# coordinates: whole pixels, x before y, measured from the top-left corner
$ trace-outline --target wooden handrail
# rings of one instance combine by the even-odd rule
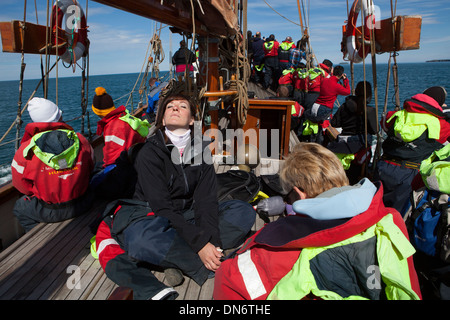
[[[205,92],[203,96],[206,97],[217,97],[224,96],[237,95],[238,92],[235,90],[226,90],[222,91],[209,91]]]

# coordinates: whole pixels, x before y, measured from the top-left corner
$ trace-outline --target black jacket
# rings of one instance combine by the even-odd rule
[[[196,61],[196,57],[194,53],[187,48],[183,47],[176,51],[172,58],[172,62],[174,65],[191,64],[195,62]],[[186,60],[187,57],[187,62]]]
[[[345,103],[341,105],[334,115],[330,123],[333,126],[342,128],[342,135],[356,135],[365,133],[365,114],[357,115],[357,104],[355,96],[350,96],[346,98]],[[368,134],[373,134],[374,136],[377,132],[377,127],[376,110],[372,107],[367,107],[367,128]]]
[[[135,167],[138,177],[134,199],[148,202],[154,213],[167,218],[180,235],[196,253],[209,242],[216,246],[221,246],[218,225],[218,209],[216,175],[212,164],[205,163],[204,153],[210,158],[209,150],[203,142],[201,137],[192,140],[190,148],[185,148],[181,162],[179,158],[179,152],[160,129],[153,136],[149,137],[136,158]],[[191,209],[193,210],[193,221],[185,220],[186,212]],[[171,154],[174,148],[174,155],[173,160]]]
[[[259,37],[253,39],[252,46],[253,57],[263,59],[264,57],[264,48],[263,50],[264,41]]]

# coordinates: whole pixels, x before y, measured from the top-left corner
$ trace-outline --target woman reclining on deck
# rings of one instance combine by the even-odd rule
[[[178,95],[165,97],[159,109],[156,122],[157,130],[140,149],[135,162],[135,167],[138,177],[133,200],[120,200],[110,205],[105,212],[106,217],[99,227],[96,238],[97,251],[100,262],[108,277],[120,286],[131,288],[135,299],[172,299],[178,296],[176,291],[157,280],[149,271],[148,264],[171,269],[171,285],[176,286],[176,270],[180,270],[201,286],[221,265],[222,249],[232,248],[241,244],[253,225],[256,215],[252,206],[246,202],[235,200],[218,203],[217,198],[216,176],[212,162],[206,163],[204,152],[209,149],[202,142],[202,136],[193,136],[194,114],[194,106],[186,96]],[[201,150],[195,146],[194,139],[201,146]]]

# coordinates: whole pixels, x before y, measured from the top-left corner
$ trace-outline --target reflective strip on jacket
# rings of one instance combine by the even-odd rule
[[[97,123],[97,135],[103,135],[105,139],[105,145],[103,148],[103,157],[104,167],[114,163],[117,158],[119,157],[121,152],[128,150],[132,145],[143,142],[147,139],[140,133],[145,133],[146,129],[145,125],[142,127],[142,121],[135,121],[128,113],[124,106],[120,106],[120,107],[111,112]],[[137,130],[133,129],[133,125]]]

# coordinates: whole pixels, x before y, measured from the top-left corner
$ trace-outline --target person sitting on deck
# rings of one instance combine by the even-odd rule
[[[294,86],[295,76],[296,70],[293,68],[289,68],[284,70],[283,70],[281,75],[278,80],[278,89],[282,86],[287,88],[288,90],[288,95],[285,97],[293,97]]]
[[[103,87],[96,87],[92,107],[93,112],[101,118],[97,123],[97,135],[104,137],[103,160],[96,163],[95,175],[92,179],[91,184],[99,196],[113,199],[117,197],[126,197],[126,195],[133,192],[134,180],[129,181],[130,175],[130,171],[120,158],[122,152],[127,150],[132,146],[138,143],[144,142],[148,134],[150,125],[147,120],[142,120],[129,114],[128,110],[123,105],[117,108],[115,106],[112,98]]]
[[[193,77],[194,68],[193,64],[196,60],[196,55],[190,50],[186,46],[185,40],[180,40],[180,47],[175,53],[172,58],[172,62],[175,67],[175,77],[181,76],[183,79],[186,72],[188,76]]]
[[[308,87],[308,71],[305,64],[303,63],[299,63],[298,66],[293,73],[292,79],[293,83],[293,99],[297,101],[300,105],[305,106],[306,98]]]
[[[166,81],[161,83],[157,78],[153,77],[149,79],[149,87],[150,91],[147,97],[147,107],[143,116],[143,118],[148,120],[150,124],[151,123],[155,121],[157,110],[157,106],[159,99],[160,94],[163,89],[167,86],[168,82]]]
[[[54,103],[46,99],[35,97],[28,102],[28,110],[32,123],[27,124],[20,146],[15,154],[11,165],[13,186],[24,195],[16,201],[13,211],[26,233],[41,222],[53,223],[73,218],[88,211],[93,203],[93,195],[89,190],[89,180],[94,166],[93,151],[91,145],[84,136],[74,131],[72,127],[62,121],[62,112]]]
[[[304,108],[297,101],[293,101],[293,103],[291,109],[291,126],[290,130],[297,134],[298,130],[301,126],[302,121],[303,117]],[[277,93],[277,98],[289,100],[289,89],[285,86],[280,85],[277,90],[276,95]]]
[[[159,95],[160,91],[158,91],[154,94],[152,96],[152,89],[153,89],[157,88],[160,84],[160,83],[157,78],[153,77],[149,79],[149,85],[150,93],[148,96],[148,103],[146,111],[147,114],[156,114],[156,103],[157,103],[159,99]]]
[[[250,204],[239,200],[232,200],[218,203],[216,177],[207,142],[202,143],[201,128],[198,136],[193,133],[195,106],[185,95],[168,95],[161,101],[156,122],[157,129],[140,148],[134,164],[137,174],[136,190],[132,200],[119,201],[106,210],[96,236],[96,243],[100,264],[109,278],[120,286],[131,288],[135,299],[174,299],[178,294],[174,289],[160,282],[149,271],[147,264],[166,269],[166,279],[170,286],[177,286],[183,279],[181,271],[194,280],[197,284],[202,285],[221,264],[222,250],[239,246],[244,240],[256,220],[256,212]]]
[[[330,60],[326,59],[318,65],[320,66],[310,68],[308,71],[308,82],[307,93],[305,99],[304,105],[305,109],[310,109],[319,97],[321,88],[321,84],[324,79],[330,77],[333,71],[333,64]]]
[[[370,83],[361,81],[357,85],[355,89],[355,95],[348,96],[345,101],[336,112],[330,122],[331,126],[342,129],[336,140],[330,142],[327,146],[327,148],[337,154],[343,163],[348,177],[351,184],[355,184],[360,180],[364,163],[368,164],[370,162],[372,155],[371,149],[373,140],[373,135],[377,135],[377,120],[375,108],[366,105],[372,100],[372,89]]]
[[[447,117],[443,111],[442,106],[445,102],[447,91],[442,87],[427,88],[422,94],[417,94],[405,101],[402,110],[390,111],[382,121],[381,127],[386,131],[388,136],[382,145],[383,154],[375,169],[374,178],[382,181],[385,191],[383,199],[386,205],[392,206],[401,212],[412,190],[411,184],[418,173],[421,162],[429,157],[434,151],[442,148],[444,144],[450,141],[450,124]]]
[[[287,195],[285,199],[292,207],[294,212],[267,224],[254,235],[231,257],[225,260],[216,272],[213,296],[213,300],[258,300],[361,299],[381,300],[390,299],[422,299],[412,256],[415,251],[409,240],[405,224],[398,211],[385,207],[382,201],[383,188],[379,182],[375,184],[366,178],[351,187],[341,163],[334,153],[317,143],[300,143],[296,145],[285,161],[280,173],[280,182]]]

